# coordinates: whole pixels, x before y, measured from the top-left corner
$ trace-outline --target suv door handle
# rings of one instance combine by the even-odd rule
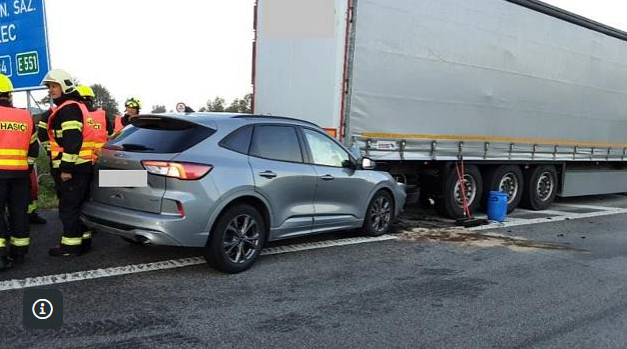
[[[268,171],[261,172],[260,171],[259,176],[264,177],[270,179],[277,177],[277,174],[271,171],[267,170]]]
[[[319,178],[326,181],[334,180],[334,177],[331,175],[327,175],[329,174],[325,175],[324,175]]]

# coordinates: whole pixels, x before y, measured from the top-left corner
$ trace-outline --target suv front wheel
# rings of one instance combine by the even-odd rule
[[[258,210],[249,205],[241,204],[232,207],[222,214],[211,233],[207,246],[205,248],[205,257],[210,264],[219,270],[228,273],[238,273],[249,269],[253,264],[260,253],[265,242],[266,230],[265,224]]]
[[[390,229],[394,219],[394,203],[392,195],[385,191],[381,190],[375,194],[368,207],[362,229],[364,230],[366,235],[371,236],[378,236],[386,234]]]

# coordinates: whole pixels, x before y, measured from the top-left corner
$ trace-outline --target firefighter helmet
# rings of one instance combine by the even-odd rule
[[[82,98],[88,97],[95,98],[95,94],[93,90],[90,86],[86,85],[79,85],[78,84],[77,89]]]
[[[60,85],[64,94],[68,94],[76,91],[76,85],[73,78],[66,71],[59,69],[54,69],[49,71],[43,79],[41,84],[46,86],[50,83],[56,83]]]
[[[141,101],[136,97],[131,97],[127,99],[125,103],[125,107],[130,108],[142,109],[141,108]]]
[[[0,74],[0,93],[8,93],[13,92],[13,86],[11,80],[6,76],[2,74]]]

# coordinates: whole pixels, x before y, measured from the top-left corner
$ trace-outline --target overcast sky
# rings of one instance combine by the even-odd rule
[[[184,102],[196,110],[209,99],[219,95],[229,101],[252,92],[251,77],[253,30],[253,0],[109,0],[105,1],[85,0],[46,0],[49,45],[52,68],[65,69],[83,84],[103,83],[121,105],[127,97],[135,95],[143,101],[143,111],[150,111],[153,104],[164,104],[168,110],[174,109],[177,102]]]
[[[105,1],[85,0],[46,0],[47,18],[51,61],[52,67],[65,69],[85,84],[99,83],[105,85],[121,105],[128,96],[136,95],[143,101],[145,111],[149,111],[152,105],[161,104],[173,110],[177,102],[184,102],[196,110],[210,98],[221,96],[228,101],[251,92],[251,76],[253,28],[253,0],[109,0]],[[617,0],[546,0],[544,1],[620,29],[627,31],[627,3]],[[44,92],[37,92],[36,97],[42,97]],[[17,104],[24,104],[21,97]]]

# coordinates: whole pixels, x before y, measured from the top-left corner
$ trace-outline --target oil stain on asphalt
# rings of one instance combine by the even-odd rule
[[[461,244],[465,246],[484,247],[494,247],[503,246],[515,251],[529,251],[534,249],[551,250],[565,250],[583,252],[589,252],[587,251],[560,244],[531,241],[520,237],[515,237],[494,233],[482,233],[470,231],[462,228],[424,228],[416,227],[397,231],[397,235],[401,240],[421,242],[444,242]]]

